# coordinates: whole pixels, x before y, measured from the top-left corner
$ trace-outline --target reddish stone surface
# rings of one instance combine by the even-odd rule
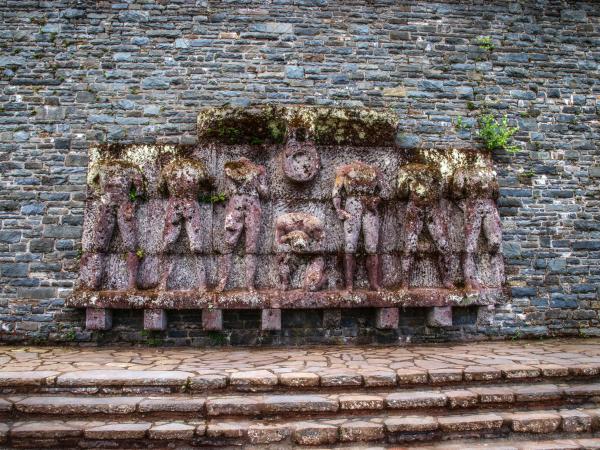
[[[166,311],[162,309],[145,309],[144,312],[144,318],[143,318],[145,330],[151,330],[162,331],[167,328],[167,318]]]
[[[399,320],[399,308],[378,308],[376,311],[376,327],[382,329],[394,329],[398,328]]]
[[[86,328],[89,330],[109,330],[112,326],[112,310],[104,308],[100,308],[86,307]]]

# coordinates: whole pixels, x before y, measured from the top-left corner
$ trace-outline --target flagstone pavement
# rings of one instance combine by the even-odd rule
[[[482,367],[505,367],[510,365],[571,367],[575,365],[600,365],[600,338],[584,339],[551,339],[535,341],[481,342],[476,343],[398,346],[334,346],[279,348],[213,348],[209,349],[187,348],[105,347],[50,347],[0,346],[0,372],[47,371],[62,373],[96,370],[163,371],[180,371],[201,374],[217,373],[231,375],[235,373],[266,369],[276,374],[291,372],[322,372],[346,370],[371,372],[380,370],[419,369],[430,371],[442,369],[464,369]]]

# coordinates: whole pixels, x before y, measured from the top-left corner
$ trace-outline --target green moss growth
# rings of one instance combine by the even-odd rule
[[[248,108],[237,108],[226,106],[202,111],[198,117],[198,133],[200,141],[207,142],[214,141],[230,145],[243,144],[255,145],[284,143],[289,130],[297,130],[296,137],[300,139],[312,139],[316,144],[327,145],[379,146],[393,145],[399,120],[393,112],[367,109],[332,108],[318,107],[281,107],[267,106]]]
[[[200,141],[214,141],[231,145],[245,144],[260,145],[267,143],[278,144],[282,143],[285,136],[286,126],[282,109],[274,106],[267,106],[262,108],[241,108],[233,107],[213,108],[202,111],[198,117],[198,132]]]

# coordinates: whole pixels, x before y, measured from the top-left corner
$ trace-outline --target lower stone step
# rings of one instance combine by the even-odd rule
[[[587,450],[600,449],[600,438],[583,438],[565,439],[543,440],[538,441],[530,440],[519,441],[513,438],[498,440],[493,439],[487,440],[483,443],[468,440],[450,443],[446,442],[433,445],[421,445],[406,447],[402,449],[429,450],[522,450]],[[370,447],[370,450],[380,450],[376,448]],[[353,447],[354,450],[358,450],[358,447]],[[384,450],[386,446],[379,449]]]
[[[442,441],[477,437],[483,439],[515,437],[519,439],[539,436],[545,439],[564,436],[569,438],[580,437],[593,438],[600,429],[600,409],[570,409],[566,410],[541,410],[517,412],[484,412],[468,414],[434,415],[404,415],[348,416],[329,419],[282,421],[277,419],[269,421],[212,420],[204,421],[200,419],[149,421],[84,421],[80,420],[64,421],[49,420],[39,421],[18,421],[0,425],[0,439],[4,446],[38,448],[57,446],[102,446],[122,447],[138,446],[143,443],[146,448],[157,448],[190,445],[200,446],[257,445],[277,444],[277,448],[288,448],[294,445],[300,446],[331,445],[368,442],[384,444]]]
[[[71,395],[33,396],[20,395],[0,397],[0,414],[7,416],[55,415],[60,416],[132,415],[149,416],[172,414],[179,418],[198,417],[220,417],[237,416],[260,417],[295,415],[333,416],[339,413],[391,411],[395,410],[414,411],[450,409],[454,410],[480,408],[505,408],[532,405],[560,406],[593,405],[600,396],[600,383],[594,384],[544,384],[488,386],[473,387],[468,389],[451,389],[433,388],[421,390],[406,390],[368,394],[360,393],[350,393],[321,395],[309,393],[288,395],[284,394],[208,395],[170,395],[146,397],[138,396],[75,396]]]

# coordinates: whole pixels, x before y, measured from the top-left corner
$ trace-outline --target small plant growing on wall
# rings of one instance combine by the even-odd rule
[[[492,114],[483,114],[478,120],[479,129],[477,133],[478,137],[482,139],[486,148],[489,150],[496,150],[501,149],[513,154],[518,152],[522,149],[516,145],[511,145],[512,136],[520,129],[517,127],[510,127],[508,124],[508,119],[506,115],[499,120]]]
[[[485,37],[480,37],[477,41],[477,43],[481,49],[486,51],[491,52],[493,51],[495,47],[490,36],[483,36]]]

